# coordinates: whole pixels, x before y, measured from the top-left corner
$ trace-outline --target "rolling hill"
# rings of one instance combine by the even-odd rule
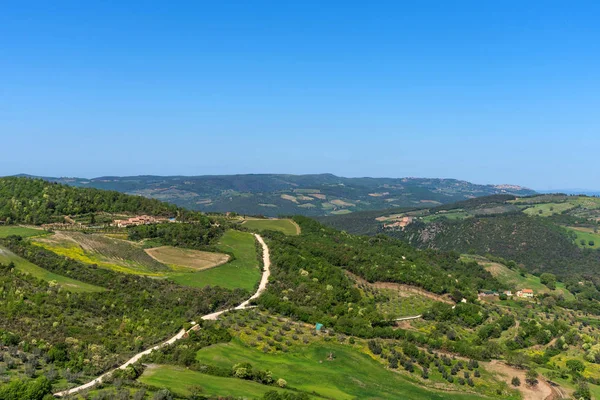
[[[373,210],[396,207],[430,206],[451,203],[471,198],[496,194],[510,194],[522,196],[534,194],[533,190],[513,185],[480,185],[453,179],[399,178],[348,178],[327,174],[303,175],[273,174],[248,174],[244,175],[199,176],[150,176],[82,178],[55,178],[47,177],[42,179],[74,186],[110,190],[152,198],[172,203],[189,209],[207,212],[236,212],[241,214],[274,216],[285,215],[299,215],[312,216],[335,215],[364,210]]]
[[[600,241],[598,232],[600,217],[600,198],[585,196],[570,196],[561,194],[518,197],[507,195],[493,195],[425,209],[408,208],[369,212],[321,218],[322,223],[353,233],[366,234],[384,233],[390,236],[400,238],[417,247],[484,255],[489,253],[493,255],[516,261],[533,273],[549,272],[572,278],[577,275],[588,275],[592,278],[600,269],[600,253],[596,250]]]

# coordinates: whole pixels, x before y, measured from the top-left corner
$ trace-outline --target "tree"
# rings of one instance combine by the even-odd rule
[[[534,369],[529,369],[526,374],[526,381],[530,386],[534,386],[538,384],[538,378],[537,380],[538,375],[537,371],[533,370]]]
[[[152,400],[173,400],[174,397],[173,396],[171,392],[167,389],[162,389],[157,392],[156,392],[152,398]]]
[[[279,378],[277,381],[277,385],[282,388],[288,387],[287,386],[287,381],[282,378]]]
[[[548,287],[549,289],[554,290],[556,287],[556,277],[554,274],[548,273],[542,273],[540,276],[540,282]]]
[[[574,398],[579,399],[589,400],[592,398],[588,384],[584,381],[581,381],[578,385],[577,389],[574,393]]]
[[[580,374],[585,370],[585,366],[583,362],[579,360],[575,359],[571,359],[566,362],[566,367],[570,370],[573,376],[576,376]]]
[[[511,381],[511,384],[515,387],[517,387],[521,385],[521,382],[519,378],[520,377],[514,376]]]
[[[591,239],[588,243],[590,247],[593,247],[595,244],[596,243],[592,240]]]

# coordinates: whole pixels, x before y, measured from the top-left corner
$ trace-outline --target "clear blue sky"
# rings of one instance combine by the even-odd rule
[[[2,2],[0,9],[0,175],[23,173],[51,176],[84,176],[153,174],[306,173],[329,172],[345,176],[387,176],[452,177],[480,183],[516,183],[540,189],[579,187],[600,189],[600,4],[595,1],[407,1],[373,2],[277,1],[103,2],[81,1]]]

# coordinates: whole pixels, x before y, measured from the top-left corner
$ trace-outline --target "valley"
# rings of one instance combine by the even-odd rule
[[[0,322],[0,397],[11,399],[38,388],[41,396],[88,399],[119,398],[151,399],[170,398],[345,399],[360,398],[461,399],[494,398],[516,399],[593,398],[600,388],[597,378],[600,342],[600,310],[593,277],[532,268],[524,261],[505,258],[493,246],[480,253],[472,240],[467,250],[455,245],[449,251],[417,248],[392,236],[409,233],[413,228],[480,221],[502,228],[502,219],[534,220],[518,228],[554,232],[569,250],[593,254],[594,248],[580,249],[563,225],[594,234],[595,199],[491,197],[438,207],[369,212],[363,221],[373,221],[387,235],[361,236],[332,228],[302,216],[283,219],[243,218],[234,213],[208,215],[150,201],[153,207],[141,206],[140,214],[153,212],[158,218],[138,218],[139,224],[119,227],[114,221],[133,214],[125,196],[119,208],[100,201],[78,214],[49,213],[42,197],[45,182],[11,177],[12,193],[26,193],[38,207],[10,211],[11,224],[0,227],[5,234],[0,240],[1,287]],[[69,205],[94,189],[51,188],[58,193],[68,193]],[[361,212],[330,218],[348,218],[357,229],[363,229]],[[382,228],[396,220],[411,221],[400,228]],[[22,221],[40,221],[35,227],[17,225]],[[497,237],[486,232],[487,241]]]

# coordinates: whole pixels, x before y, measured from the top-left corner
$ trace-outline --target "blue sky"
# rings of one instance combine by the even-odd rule
[[[329,172],[344,176],[451,177],[482,183],[516,183],[540,189],[577,188],[600,189],[599,155],[600,147],[600,4],[592,1],[430,1],[326,2],[322,1],[126,2],[15,2],[0,5],[0,175],[22,173],[57,176],[84,176],[153,174],[308,173]]]

